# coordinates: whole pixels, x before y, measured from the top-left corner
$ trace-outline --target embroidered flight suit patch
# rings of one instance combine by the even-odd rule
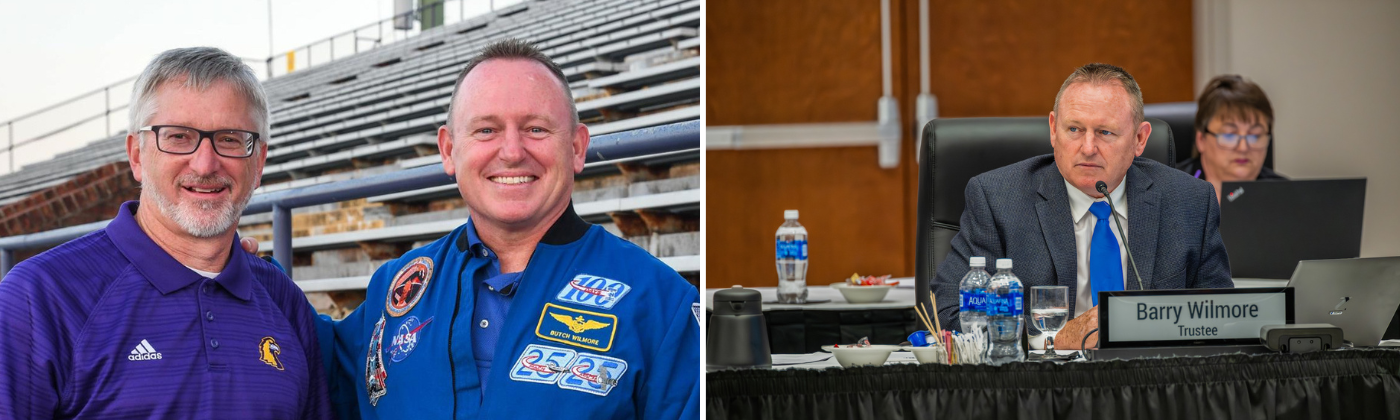
[[[614,315],[573,309],[546,302],[535,330],[537,336],[543,339],[593,350],[606,352],[610,350],[617,328],[618,318]]]

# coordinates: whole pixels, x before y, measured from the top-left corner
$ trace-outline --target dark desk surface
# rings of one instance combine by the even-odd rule
[[[1072,363],[1016,363],[1003,366],[892,365],[851,369],[722,371],[707,374],[707,412],[710,419],[888,419],[1071,418],[1075,419],[1232,418],[1400,418],[1400,351],[1372,349],[1289,355],[1246,355]]]

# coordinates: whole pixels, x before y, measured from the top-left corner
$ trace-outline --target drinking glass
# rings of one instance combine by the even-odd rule
[[[1067,286],[1033,286],[1030,290],[1030,312],[1032,325],[1036,326],[1039,330],[1048,335],[1046,342],[1046,355],[1055,355],[1053,341],[1056,333],[1063,328],[1069,317],[1067,294]]]

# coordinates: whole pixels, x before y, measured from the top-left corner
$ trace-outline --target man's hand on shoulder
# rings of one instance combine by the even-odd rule
[[[249,253],[256,255],[258,251],[259,245],[258,241],[254,238],[249,237],[241,238],[240,243],[242,249]]]
[[[1055,349],[1060,350],[1082,350],[1081,342],[1089,348],[1097,348],[1099,334],[1095,331],[1086,343],[1084,339],[1085,335],[1099,326],[1097,309],[1097,305],[1077,317],[1067,322],[1065,326],[1055,336]]]

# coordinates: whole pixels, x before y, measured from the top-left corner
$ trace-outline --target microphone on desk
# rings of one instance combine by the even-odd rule
[[[1121,222],[1112,203],[1112,199],[1109,195],[1107,184],[1103,181],[1097,181],[1095,186],[1097,191],[1101,193],[1105,197],[1108,204],[1113,215],[1113,219],[1118,228],[1119,238],[1123,241],[1124,247],[1127,252],[1134,273],[1137,278],[1139,284],[1140,290],[1145,290],[1142,280],[1131,251],[1130,245],[1126,237],[1126,234],[1121,225]]]

